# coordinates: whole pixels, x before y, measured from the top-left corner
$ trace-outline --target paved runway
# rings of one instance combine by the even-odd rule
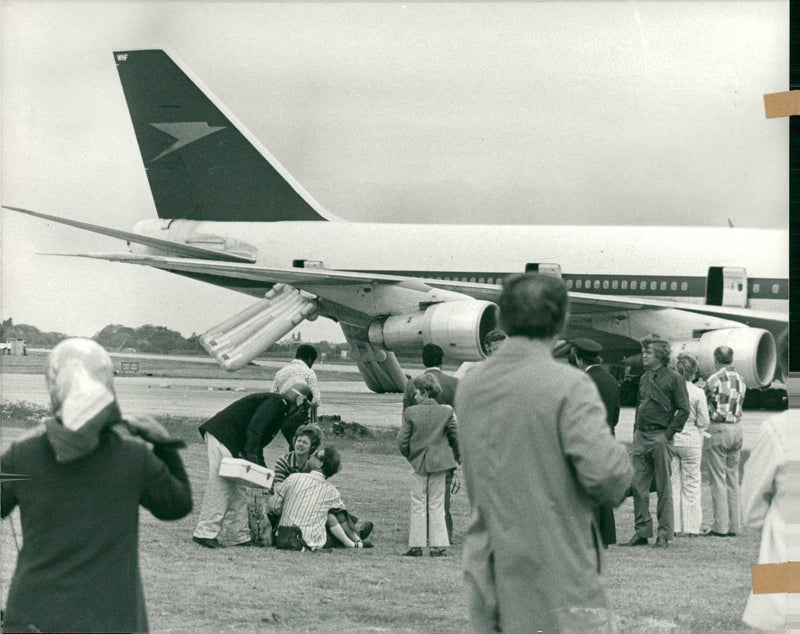
[[[167,414],[204,418],[208,418],[235,400],[249,393],[268,390],[270,386],[261,381],[249,380],[170,379],[147,377],[116,377],[115,383],[123,414],[134,415],[146,414],[159,415]],[[374,394],[360,381],[325,382],[321,383],[322,401],[319,414],[340,415],[343,420],[360,423],[369,427],[400,427],[402,407],[402,394]],[[46,407],[50,403],[43,376],[23,374],[0,374],[0,399],[6,401],[27,401]],[[758,440],[760,423],[773,412],[746,411],[744,418],[744,448],[752,448]],[[634,408],[623,408],[616,436],[623,441],[631,441]]]

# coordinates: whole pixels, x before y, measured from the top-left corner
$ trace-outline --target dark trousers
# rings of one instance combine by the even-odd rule
[[[300,409],[284,419],[281,426],[280,430],[289,445],[290,452],[294,449],[293,445],[294,437],[298,428],[303,425],[308,424],[309,420],[309,416],[307,411]],[[277,435],[277,430],[273,436]]]
[[[453,540],[453,524],[450,509],[451,487],[455,471],[454,469],[447,471],[445,479],[445,492],[444,503],[445,521],[449,543],[452,544]]]
[[[635,430],[631,449],[631,455],[634,471],[632,486],[633,492],[636,536],[648,538],[653,536],[652,520],[649,508],[650,485],[655,475],[656,490],[658,498],[657,508],[658,536],[671,540],[673,536],[674,513],[672,496],[671,477],[672,442],[668,441],[663,431],[647,431]]]
[[[605,546],[611,545],[617,543],[616,536],[615,520],[613,510],[613,506],[609,504],[604,504],[595,508],[595,517],[598,525],[599,531],[602,541]]]

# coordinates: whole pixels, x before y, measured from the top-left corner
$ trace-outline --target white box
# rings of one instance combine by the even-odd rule
[[[229,458],[222,458],[219,471],[220,477],[236,481],[245,485],[269,489],[272,485],[274,477],[274,471],[243,459]]]

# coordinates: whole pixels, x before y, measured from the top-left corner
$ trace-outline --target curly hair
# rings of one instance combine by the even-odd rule
[[[662,338],[657,334],[652,334],[641,340],[641,346],[643,349],[651,346],[655,358],[664,366],[668,365],[670,360],[671,350],[670,343]]]
[[[309,440],[310,444],[310,452],[314,452],[321,444],[322,431],[318,424],[304,424],[297,428],[294,438],[296,440],[298,437],[303,436]]]

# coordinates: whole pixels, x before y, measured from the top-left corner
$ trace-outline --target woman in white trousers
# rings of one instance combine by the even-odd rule
[[[686,381],[690,404],[690,414],[682,431],[673,437],[672,476],[672,492],[674,512],[674,531],[677,536],[696,536],[700,534],[702,522],[701,489],[701,464],[704,430],[709,424],[709,415],[705,392],[692,382],[698,375],[698,363],[692,355],[683,353],[678,356],[676,368]]]

